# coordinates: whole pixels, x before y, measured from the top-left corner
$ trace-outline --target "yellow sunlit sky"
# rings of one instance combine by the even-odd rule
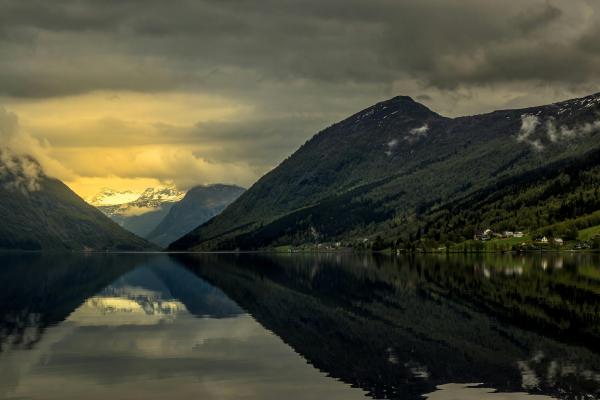
[[[46,167],[47,173],[63,180],[75,191],[83,197],[93,196],[100,188],[107,187],[119,190],[132,189],[137,190],[167,184],[174,184],[183,188],[207,182],[223,181],[244,185],[252,184],[258,173],[246,162],[221,162],[209,159],[213,151],[219,151],[221,145],[213,140],[198,140],[194,125],[205,123],[220,123],[246,117],[252,113],[252,106],[229,102],[221,98],[191,94],[170,93],[153,94],[99,91],[82,95],[47,99],[14,101],[9,110],[18,115],[20,130],[36,138],[49,157],[59,161],[62,168]]]

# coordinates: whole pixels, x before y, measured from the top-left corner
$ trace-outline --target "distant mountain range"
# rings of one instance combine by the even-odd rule
[[[173,187],[150,188],[142,192],[106,190],[87,200],[103,212],[86,203],[61,182],[46,176],[33,158],[0,151],[0,248],[36,250],[140,250],[152,248],[149,243],[122,228],[164,245],[172,241],[169,250],[249,250],[288,246],[347,246],[374,249],[394,248],[411,250],[447,248],[466,244],[479,231],[524,231],[530,237],[578,239],[585,233],[600,249],[600,93],[592,96],[542,106],[456,118],[443,117],[408,97],[398,97],[376,104],[320,132],[276,168],[264,176],[247,191],[234,186],[218,185],[193,188],[187,195]]]
[[[195,187],[189,190],[183,199],[173,205],[166,216],[150,234],[145,237],[149,240],[161,246],[165,247],[221,212],[244,192],[245,189],[235,185],[213,184],[215,185],[199,186]]]
[[[276,168],[264,176],[221,214],[172,244],[171,250],[211,250],[258,249],[275,246],[341,242],[358,247],[432,247],[469,240],[477,229],[492,227],[559,234],[571,230],[579,220],[600,209],[600,196],[597,189],[600,183],[600,93],[588,97],[542,106],[455,118],[441,116],[408,97],[395,97],[368,108],[320,132]],[[597,223],[593,218],[576,225],[577,229]]]
[[[129,191],[121,191],[105,188],[87,200],[91,204],[95,206],[105,214],[124,228],[161,246],[165,247],[174,241],[221,212],[227,206],[242,194],[244,189],[235,185],[216,184],[192,187],[186,194],[172,186],[152,188],[148,188],[142,192]]]
[[[118,224],[129,231],[134,233],[139,236],[145,237],[151,233],[168,213],[170,209],[173,205],[184,197],[185,193],[171,186],[166,187],[148,188],[142,192],[137,192],[129,190],[125,191],[119,191],[108,188],[102,189],[99,193],[92,197],[87,199],[88,203],[92,204]]]
[[[112,221],[95,208],[79,197],[60,181],[46,176],[37,162],[32,157],[14,155],[5,150],[0,150],[0,249],[23,250],[93,250],[97,251],[112,250],[142,250],[155,249],[153,245],[125,230]]]

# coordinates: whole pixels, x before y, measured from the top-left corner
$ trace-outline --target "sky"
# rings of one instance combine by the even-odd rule
[[[150,186],[173,184],[183,190],[199,184],[232,183],[248,187],[321,129],[377,102],[399,95],[407,95],[446,116],[468,115],[502,109],[537,105],[600,92],[600,2],[596,0],[361,0],[244,0],[102,0],[0,0],[0,145],[13,147],[38,157],[46,173],[62,180],[83,197],[89,197],[105,187],[140,190]]]

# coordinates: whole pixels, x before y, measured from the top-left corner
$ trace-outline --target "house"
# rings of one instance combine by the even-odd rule
[[[504,231],[503,233],[503,237],[507,238],[511,238],[515,236],[514,232],[510,231]]]
[[[514,237],[518,238],[522,238],[524,235],[524,233],[520,231],[516,231],[515,233],[514,231]]]
[[[492,236],[493,232],[491,229],[487,229],[483,231],[476,231],[474,235],[474,240],[482,241],[486,241],[491,239],[491,234]]]
[[[592,248],[589,242],[581,242],[581,241],[576,243],[575,248],[575,249],[579,250]]]
[[[540,238],[538,241],[541,243],[547,243],[549,242],[548,238],[544,236],[545,237]]]
[[[564,243],[563,239],[561,238],[554,238],[554,243],[557,245],[562,246]]]

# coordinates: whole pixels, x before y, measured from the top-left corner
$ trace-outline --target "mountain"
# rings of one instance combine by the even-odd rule
[[[142,194],[142,192],[133,191],[131,190],[119,191],[109,188],[103,188],[100,192],[85,200],[89,203],[97,207],[106,206],[112,206],[130,203],[138,199]]]
[[[186,194],[183,199],[173,205],[170,209],[168,213],[160,223],[146,238],[152,242],[165,247],[169,244],[218,214],[241,195],[245,189],[234,185],[214,184],[215,185],[197,186],[189,190]]]
[[[157,226],[168,213],[170,209],[173,205],[184,197],[184,192],[179,191],[174,187],[158,187],[156,188],[148,188],[142,192],[128,191],[118,191],[108,188],[102,189],[102,191],[87,200],[91,204],[95,206],[101,211],[124,228],[142,237],[147,237]]]
[[[0,249],[23,250],[142,250],[154,248],[151,244],[123,229],[92,206],[79,197],[60,181],[46,176],[37,162],[29,157],[16,156],[0,149],[0,222]]]
[[[579,99],[523,109],[494,111],[486,114],[455,118],[441,116],[410,98],[399,96],[372,106],[318,133],[276,168],[264,176],[221,214],[172,244],[171,250],[255,249],[282,245],[341,241],[353,246],[380,241],[379,236],[389,243],[431,241],[460,241],[473,236],[473,231],[484,222],[478,219],[479,207],[470,207],[475,204],[488,204],[486,197],[501,192],[504,197],[496,199],[499,207],[527,188],[542,185],[548,179],[557,179],[566,166],[576,173],[580,166],[587,168],[590,182],[600,183],[600,176],[595,170],[600,143],[600,93]],[[447,226],[448,210],[457,211],[469,210],[464,217]],[[525,229],[540,229],[549,219],[531,217]],[[557,195],[559,203],[566,192],[547,193],[545,200]],[[581,181],[578,176],[563,178],[577,186]],[[543,209],[529,210],[542,215]],[[600,209],[600,203],[588,207]],[[586,189],[580,187],[584,199]]]

